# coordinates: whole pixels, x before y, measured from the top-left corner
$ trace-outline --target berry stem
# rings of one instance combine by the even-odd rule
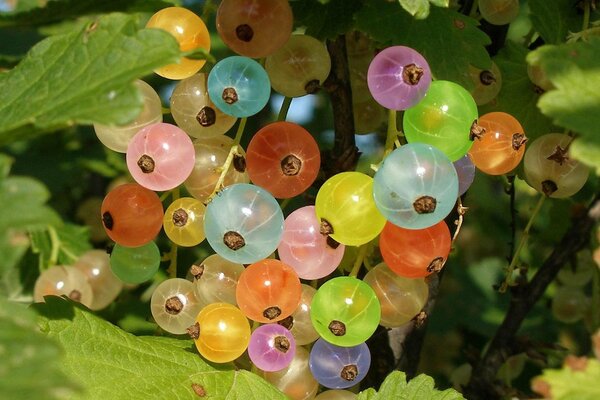
[[[281,210],[284,210],[289,204],[293,198],[288,198],[284,200],[280,203],[280,206]]]
[[[384,157],[391,153],[394,149],[395,142],[398,136],[396,110],[389,109],[388,112],[388,123],[386,140],[385,145]]]
[[[452,239],[452,245],[455,242],[460,232],[462,225],[464,221],[464,216],[469,207],[463,207],[461,198],[459,197],[457,201],[457,208],[458,218],[455,222],[456,226],[457,226],[453,236]]]
[[[582,27],[582,31],[584,31],[588,29],[590,21],[591,5],[591,1],[593,0],[585,0],[583,1],[584,11],[583,22]]]
[[[360,246],[355,262],[349,276],[353,277],[357,277],[366,255],[368,247],[368,244],[364,244]]]
[[[162,114],[169,114],[171,113],[171,109],[168,107],[161,107],[161,110]]]
[[[277,121],[285,121],[292,101],[294,99],[291,97],[287,97],[286,95],[283,100],[277,119]]]
[[[221,168],[221,175],[216,183],[212,193],[208,197],[207,202],[208,204],[220,190],[223,184],[224,180],[231,165],[235,155],[238,154],[238,145],[236,144],[231,147],[231,148],[225,162]],[[242,121],[245,123],[245,117]],[[239,140],[239,139],[236,135],[236,139]],[[241,131],[243,133],[243,127]],[[240,131],[238,129],[238,134]]]
[[[170,260],[167,270],[170,278],[177,278],[177,253],[178,247],[175,243],[171,242],[171,246],[170,251],[168,256],[169,262]],[[170,191],[172,194],[172,201],[179,199],[180,195],[180,191],[179,186]]]
[[[245,116],[244,118],[240,119],[240,120],[234,141],[234,146],[233,144],[232,149],[232,151],[235,146],[237,151],[237,146],[240,142],[244,132],[247,119]],[[231,156],[231,151],[230,154]]]
[[[522,249],[526,243],[529,235],[530,230],[547,196],[541,195],[533,211],[527,224],[524,229],[521,237],[511,261],[507,269],[506,277],[499,290],[502,294],[506,291],[507,287],[511,285],[512,275],[516,265],[519,259],[519,255]]]
[[[56,231],[53,226],[47,226],[47,230],[50,237],[51,245],[51,251],[50,256],[48,262],[49,266],[57,265],[58,261],[58,258],[60,246],[60,240]]]

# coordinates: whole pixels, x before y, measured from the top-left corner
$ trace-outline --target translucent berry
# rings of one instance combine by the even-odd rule
[[[444,219],[454,207],[458,193],[458,179],[456,170],[450,160],[439,150],[432,146],[420,143],[410,143],[396,149],[385,158],[374,177],[373,194],[377,207],[387,220],[396,225],[409,229],[422,229],[433,225]]]
[[[267,324],[261,326],[254,330],[251,336],[248,348],[248,354],[253,364],[258,368],[265,371],[278,371],[288,366],[294,357],[296,346],[295,339],[288,329],[278,324]]]
[[[402,228],[388,222],[382,232],[380,239],[380,249],[384,260],[391,270],[401,276],[412,278],[424,277],[441,269],[446,261],[451,247],[451,239],[449,229],[445,221],[441,221],[430,227],[416,230]]]
[[[366,375],[370,367],[371,361],[371,354],[365,342],[352,347],[340,347],[332,344],[320,338],[314,345],[311,351],[310,356],[309,363],[312,374],[318,380],[320,384],[328,388],[339,389],[347,388],[355,385],[361,381]]]
[[[194,295],[194,291],[193,284],[188,280],[177,278],[173,278],[164,281],[156,287],[152,295],[151,302],[151,309],[152,315],[156,323],[163,329],[168,332],[175,334],[186,334],[187,328],[194,324],[197,315],[201,308]]]
[[[109,237],[122,246],[135,247],[144,245],[154,239],[162,227],[163,209],[159,198],[156,193],[137,184],[133,183],[118,186],[109,192],[102,203],[101,212],[102,222]]]
[[[497,97],[502,87],[502,76],[500,71],[496,64],[492,62],[490,69],[480,69],[470,65],[469,68],[469,75],[475,87],[471,91],[472,96],[478,106],[489,103]]]
[[[164,30],[174,36],[177,41],[182,52],[198,49],[210,50],[210,35],[206,26],[202,19],[192,12],[184,8],[178,7],[169,7],[161,10],[154,14],[146,24],[146,28],[156,28]],[[198,60],[182,57],[178,63],[166,65],[155,70],[157,74],[166,78],[178,80],[188,78],[200,70],[206,61],[204,60]]]
[[[123,286],[122,282],[114,275],[110,267],[110,258],[106,251],[100,250],[89,250],[81,255],[73,267],[84,273],[92,289],[93,295],[93,299],[88,308],[94,310],[99,310],[104,308],[114,301],[121,291]]]
[[[381,310],[379,302],[375,293],[371,287],[362,281],[350,276],[334,278],[324,283],[317,291],[311,304],[311,318],[314,327],[321,337],[331,343],[341,346],[356,346],[365,341],[372,335],[380,322]]]
[[[160,263],[160,252],[155,242],[152,241],[144,245],[137,247],[124,247],[117,244],[112,250],[110,262],[113,273],[122,281],[129,284],[138,284],[149,280],[157,273]]]
[[[128,168],[134,179],[141,185],[149,189],[157,191],[164,191],[172,189],[182,184],[190,174],[195,164],[195,153],[193,143],[187,134],[175,125],[164,123],[157,123],[144,128],[135,135],[128,146],[126,159]]]
[[[219,109],[225,113],[240,118],[252,116],[264,108],[270,97],[270,82],[267,73],[259,63],[247,57],[232,56],[221,60],[212,69],[208,78],[208,89],[210,98]]]
[[[335,175],[327,180],[321,187],[316,197],[315,208],[317,216],[320,221],[320,232],[326,234],[336,241],[346,245],[357,246],[369,242],[379,234],[385,223],[385,218],[378,210],[373,197],[373,177],[357,172],[344,172]]]
[[[163,119],[161,101],[155,90],[145,82],[141,80],[136,80],[135,85],[142,95],[143,101],[143,107],[136,119],[128,124],[119,126],[114,126],[94,124],[94,130],[99,140],[109,149],[122,153],[126,152],[129,143],[135,134],[141,129],[152,124],[162,122]]]
[[[290,330],[296,341],[296,345],[306,345],[312,343],[319,338],[319,334],[314,328],[311,321],[310,314],[311,305],[316,289],[306,284],[301,284],[302,291],[300,301],[298,306],[292,314],[282,320],[278,321],[279,324]]]
[[[241,274],[245,269],[242,264],[234,263],[227,260],[215,253],[203,260],[201,264],[193,266],[190,270],[193,276],[196,299],[203,305],[219,302],[237,305],[236,296],[236,290],[238,281]]]
[[[93,292],[85,274],[78,269],[70,266],[53,266],[48,269],[43,271],[37,279],[34,286],[33,297],[35,302],[44,302],[44,296],[65,296],[88,307],[93,304]]]
[[[278,203],[268,192],[258,186],[247,184],[236,184],[224,188],[208,205],[206,209],[204,228],[208,242],[215,251],[224,258],[233,262],[244,263],[252,263],[265,258],[275,251],[280,241],[283,231],[283,215]]]
[[[248,266],[240,276],[236,292],[237,303],[244,314],[252,320],[264,323],[277,322],[291,315],[298,307],[301,296],[301,284],[299,278],[292,268],[275,259],[266,259]]]
[[[170,99],[170,105],[171,113],[177,125],[189,135],[196,138],[206,138],[221,135],[227,132],[235,123],[237,119],[220,111],[209,98],[207,83],[208,75],[204,73],[199,73],[179,82],[175,88]]]
[[[491,24],[496,25],[505,25],[510,23],[518,17],[519,13],[519,0],[479,0],[478,7],[483,18]]]
[[[393,46],[383,50],[374,57],[369,67],[368,74],[368,84],[370,92],[377,102],[388,109],[399,110],[404,110],[417,104],[425,95],[431,83],[431,73],[428,63],[421,54],[411,48],[403,46]]]
[[[462,196],[469,188],[473,182],[475,177],[475,166],[471,160],[468,154],[455,161],[453,164],[456,170],[458,179],[458,196]]]
[[[261,58],[273,53],[282,46],[290,37],[293,25],[293,17],[291,8],[287,0],[222,0],[219,6],[216,19],[217,29],[224,43],[236,53],[253,58]]]
[[[164,214],[163,224],[165,232],[171,241],[180,246],[186,246],[188,247],[197,245],[205,239],[204,228],[204,218],[205,208],[204,204],[195,198],[184,197],[173,201]]]
[[[299,125],[290,122],[280,121],[268,125],[259,130],[253,137],[248,146],[246,160],[249,177],[253,183],[266,189],[276,198],[291,198],[304,192],[315,180],[319,171],[321,162],[320,151],[317,143],[310,133]]]

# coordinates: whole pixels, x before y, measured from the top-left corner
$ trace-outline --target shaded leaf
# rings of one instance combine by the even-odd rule
[[[158,29],[138,29],[137,17],[120,14],[111,14],[102,17],[79,31],[47,38],[36,45],[16,68],[5,74],[0,74],[0,85],[3,89],[0,93],[0,144],[28,137],[35,133],[54,130],[76,123],[124,124],[135,118],[142,108],[142,98],[132,81],[162,65],[177,61],[180,51],[177,43],[171,35]]]
[[[552,132],[552,121],[542,114],[537,106],[540,95],[528,77],[525,59],[529,51],[521,46],[508,41],[505,46],[494,59],[502,74],[502,88],[496,100],[491,103],[480,108],[480,115],[494,111],[501,111],[513,115],[523,127],[528,138],[532,140],[544,134]]]
[[[581,28],[581,16],[577,15],[576,3],[571,0],[555,0],[551,1],[545,0],[529,0],[528,3],[530,10],[530,17],[534,27],[547,44],[556,44],[564,42],[569,32],[574,32]]]
[[[321,40],[330,39],[334,39],[335,37],[348,31],[352,28],[353,24],[354,13],[362,7],[362,2],[358,0],[332,0],[325,3],[315,0],[303,0],[289,3],[292,7],[296,26],[306,26],[306,34],[317,38]]]
[[[66,357],[62,367],[86,387],[85,399],[141,399],[158,398],[181,399],[198,399],[192,388],[192,384],[198,384],[204,388],[207,398],[257,400],[286,398],[283,394],[256,375],[244,370],[234,371],[230,365],[214,366],[207,363],[197,354],[192,351],[192,342],[188,340],[147,338],[133,336],[67,300],[59,297],[46,297],[46,303],[35,305],[42,317],[40,323],[42,331],[51,338],[55,338],[65,347]]]
[[[407,382],[405,372],[395,371],[388,375],[376,394],[371,390],[361,392],[358,396],[357,400],[381,400],[388,399],[411,400],[454,400],[465,399],[460,393],[453,389],[448,389],[443,391],[435,390],[433,378],[422,374]]]
[[[2,363],[0,367],[0,398],[15,400],[38,399],[54,399],[63,398],[73,393],[76,387],[60,369],[60,365],[63,359],[63,352],[56,342],[38,331],[34,313],[21,304],[10,302],[0,295],[0,346],[2,357]]]
[[[413,16],[418,19],[424,19],[429,15],[430,5],[431,4],[441,7],[448,7],[449,3],[449,0],[398,0],[401,6],[409,13]]]
[[[45,229],[31,230],[30,235],[33,253],[38,254],[39,259],[40,271],[51,265],[71,265],[76,262],[80,255],[92,248],[89,239],[89,233],[87,227],[70,224],[64,224],[57,227],[46,227]]]
[[[588,140],[584,138],[579,138],[572,142],[569,150],[572,157],[586,164],[595,169],[597,175],[600,175],[600,143],[596,140]]]
[[[469,64],[482,68],[489,68],[492,64],[490,58],[485,48],[490,42],[489,37],[476,27],[476,21],[453,10],[435,7],[431,8],[429,18],[422,20],[417,20],[394,3],[383,0],[374,0],[366,3],[356,16],[356,27],[370,35],[384,46],[401,45],[411,47],[420,52],[427,60],[436,79],[450,80],[459,83],[469,90],[474,86],[468,74]]]
[[[527,57],[527,61],[533,65],[539,65],[556,89],[544,93],[539,100],[538,105],[542,112],[553,120],[555,124],[580,134],[589,144],[600,145],[600,133],[597,128],[600,124],[600,93],[598,89],[600,85],[600,38],[591,38],[589,42],[578,42],[560,45],[549,45],[538,48]]]

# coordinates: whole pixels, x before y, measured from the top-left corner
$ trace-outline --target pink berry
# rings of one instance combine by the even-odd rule
[[[288,366],[293,360],[296,350],[296,344],[293,335],[283,326],[276,324],[267,324],[259,327],[252,333],[248,347],[248,355],[256,367],[264,371],[272,372],[280,370]]]
[[[309,280],[322,278],[333,272],[341,261],[344,254],[345,246],[340,244],[320,233],[320,221],[316,218],[315,206],[307,206],[298,209],[293,212],[285,219],[283,236],[278,248],[278,253],[281,261],[290,266],[295,270],[300,278]]]
[[[187,134],[175,125],[164,123],[156,123],[141,129],[132,139],[127,149],[126,159],[128,168],[133,177],[140,185],[155,191],[163,191],[172,189],[183,183],[191,173],[195,163],[195,153],[193,143]]]

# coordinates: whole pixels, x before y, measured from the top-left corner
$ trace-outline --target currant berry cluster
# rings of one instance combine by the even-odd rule
[[[128,169],[135,182],[117,186],[106,195],[101,208],[101,220],[108,236],[116,243],[110,256],[96,250],[83,256],[74,267],[56,266],[44,272],[36,284],[35,299],[51,294],[64,294],[94,309],[103,308],[116,298],[124,283],[137,285],[154,277],[162,258],[154,240],[162,229],[175,246],[194,247],[206,240],[215,253],[188,269],[188,279],[172,278],[155,287],[150,308],[156,324],[169,333],[191,335],[202,358],[221,364],[248,356],[255,370],[294,399],[314,398],[320,385],[332,389],[316,398],[353,398],[351,393],[338,390],[360,383],[370,368],[371,356],[366,342],[379,325],[389,328],[406,325],[422,311],[429,294],[426,277],[443,269],[453,242],[445,220],[473,181],[476,169],[495,176],[512,172],[525,156],[524,168],[529,185],[549,197],[566,197],[578,191],[587,180],[588,169],[568,157],[569,135],[547,134],[532,143],[525,153],[527,138],[517,119],[500,111],[478,116],[477,105],[491,101],[501,88],[499,68],[469,71],[477,87],[471,92],[451,81],[435,80],[424,56],[407,46],[391,46],[375,54],[371,42],[358,35],[348,46],[358,133],[374,129],[367,122],[381,123],[377,110],[390,110],[389,150],[373,176],[352,170],[329,177],[319,189],[315,201],[284,216],[278,200],[299,196],[315,183],[321,164],[320,150],[312,134],[298,124],[284,121],[269,123],[254,134],[245,152],[238,143],[247,118],[263,110],[274,90],[289,98],[315,93],[329,75],[331,64],[325,44],[307,35],[292,35],[293,17],[287,0],[222,0],[217,15],[216,26],[223,42],[238,55],[219,60],[208,73],[199,72],[206,62],[187,58],[156,70],[160,76],[180,80],[169,100],[175,125],[162,122],[160,99],[149,84],[137,81],[145,106],[136,120],[125,126],[94,126],[99,140],[110,149],[125,154]],[[146,25],[172,33],[183,51],[198,49],[210,50],[210,36],[202,19],[184,8],[172,7],[157,12]],[[334,276],[347,250],[361,246],[350,276]],[[358,270],[376,240],[382,260],[358,280]],[[505,23],[499,12],[480,0],[481,13],[491,22]],[[395,125],[397,111],[402,111],[405,144],[393,146],[400,136]],[[173,199],[165,210],[156,191],[171,193]],[[239,120],[236,139],[224,135]],[[190,195],[179,198],[180,187]],[[262,65],[252,58],[264,58]]]

